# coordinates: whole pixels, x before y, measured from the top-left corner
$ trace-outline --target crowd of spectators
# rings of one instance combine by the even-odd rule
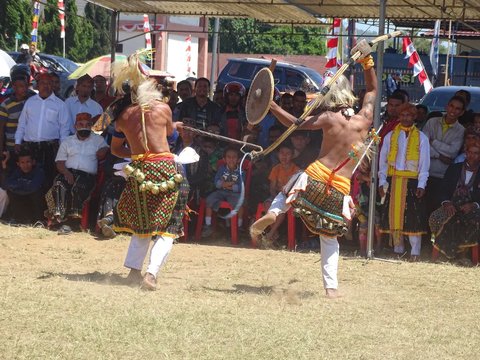
[[[107,92],[107,80],[99,75],[94,78],[86,75],[77,80],[75,95],[65,100],[58,97],[55,91],[55,76],[44,72],[36,80],[36,92],[31,89],[29,77],[19,73],[11,76],[10,93],[0,106],[0,147],[2,151],[2,184],[0,192],[0,209],[3,220],[11,224],[34,224],[51,227],[64,234],[79,227],[83,216],[91,215],[90,225],[106,238],[116,236],[112,228],[114,209],[125,183],[120,171],[123,160],[109,154],[109,128],[100,136],[90,130],[100,115],[115,99]],[[409,104],[408,93],[398,88],[388,95],[380,137],[378,198],[377,202],[375,245],[377,251],[390,247],[399,257],[405,254],[404,236],[409,238],[411,260],[417,260],[423,243],[432,236],[437,240],[434,245],[448,257],[465,257],[465,250],[477,244],[480,226],[478,166],[480,162],[480,115],[469,112],[470,93],[462,90],[449,100],[444,113],[430,114],[425,106]],[[195,210],[204,198],[206,206],[202,237],[210,237],[213,231],[212,218],[222,201],[227,201],[233,209],[238,203],[246,172],[250,172],[251,185],[239,214],[239,227],[247,227],[253,221],[259,204],[266,210],[275,196],[294,173],[305,168],[319,156],[323,132],[295,131],[272,154],[257,161],[243,173],[238,169],[242,153],[235,144],[221,140],[221,136],[269,147],[286,129],[269,113],[257,126],[248,125],[245,113],[246,90],[242,84],[233,82],[216,92],[212,102],[209,97],[211,83],[204,77],[194,81],[184,80],[177,84],[177,90],[169,89],[168,93],[173,119],[218,137],[204,136],[188,131],[169,139],[172,151],[179,154],[185,147],[192,147],[199,155],[199,161],[185,166],[185,172],[191,187],[189,206]],[[353,177],[352,193],[357,205],[356,219],[352,223],[361,251],[365,252],[370,181],[368,163],[362,163]],[[307,95],[301,89],[293,94],[275,92],[275,100],[285,110],[298,117],[302,114],[307,102]],[[266,236],[282,245],[283,218],[279,217]],[[357,112],[361,107],[362,91],[358,92]],[[309,238],[307,232],[303,231],[299,243]],[[91,212],[82,212],[87,203]],[[457,242],[459,232],[466,236]]]

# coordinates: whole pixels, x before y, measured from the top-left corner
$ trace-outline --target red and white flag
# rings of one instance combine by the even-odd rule
[[[190,34],[185,38],[186,44],[186,58],[187,72],[187,76],[190,76],[191,74],[191,36]]]
[[[145,35],[146,49],[148,50],[152,49],[151,37],[150,28],[149,16],[146,14],[144,14],[144,21],[143,30]]]
[[[338,60],[338,55],[339,37],[341,29],[341,24],[342,22],[340,18],[334,18],[333,23],[331,29],[331,35],[327,36],[327,56],[326,54],[327,62],[325,68],[329,71],[335,73],[336,71],[341,65]]]
[[[60,38],[65,38],[65,12],[64,1],[62,0],[58,0],[58,4],[59,18],[61,26]]]
[[[418,75],[419,82],[424,86],[425,93],[429,93],[433,87],[429,79],[424,66],[410,38],[405,36],[403,39],[403,52],[406,53],[405,59],[409,58],[409,63],[408,67],[413,67],[413,73],[414,77]]]

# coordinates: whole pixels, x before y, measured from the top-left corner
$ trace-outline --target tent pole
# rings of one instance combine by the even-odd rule
[[[375,234],[375,213],[377,188],[378,168],[378,145],[374,144],[374,150],[371,163],[371,182],[369,198],[368,224],[367,243],[367,258],[372,259],[374,255],[373,252],[373,245]],[[374,115],[374,128],[378,129],[380,125],[380,117],[383,83],[382,79],[383,71],[383,64],[384,42],[379,42],[377,45],[376,68],[377,82],[378,91],[376,99]],[[379,19],[379,25],[378,36],[385,35],[385,24],[386,0],[380,0]]]

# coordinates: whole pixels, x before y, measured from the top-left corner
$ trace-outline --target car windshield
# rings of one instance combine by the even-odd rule
[[[423,99],[419,102],[423,105],[427,106],[430,112],[435,111],[445,111],[448,102],[460,88],[451,89],[445,88],[439,89],[437,90],[435,89],[431,92],[425,95]],[[480,112],[480,91],[472,91],[474,89],[464,88],[471,93],[471,100],[468,108],[476,112]]]
[[[311,69],[307,68],[303,68],[303,70],[310,78],[315,84],[317,88],[317,92],[318,91],[322,88],[323,82],[323,77],[317,72]]]
[[[48,60],[49,63],[55,63],[55,65],[59,64],[63,69],[65,71],[70,72],[70,73],[74,71],[79,67],[77,64],[70,60],[65,58],[54,56],[43,56],[43,58]]]

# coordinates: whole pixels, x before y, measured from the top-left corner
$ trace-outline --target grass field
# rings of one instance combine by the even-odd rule
[[[158,291],[149,293],[125,285],[126,270],[122,265],[128,242],[126,237],[101,242],[86,234],[63,236],[41,229],[17,228],[0,225],[0,359],[476,359],[480,357],[480,270],[443,263],[393,263],[369,261],[342,252],[339,275],[341,299],[326,300],[322,286],[318,254],[233,248],[221,243],[216,245],[176,244],[168,263],[159,276]]]

